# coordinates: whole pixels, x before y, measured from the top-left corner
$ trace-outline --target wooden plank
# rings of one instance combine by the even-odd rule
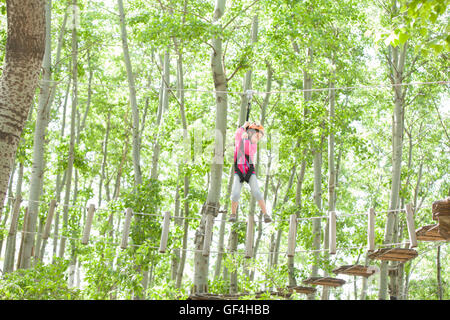
[[[368,235],[367,239],[368,249],[369,252],[373,252],[375,249],[375,212],[373,208],[370,208],[368,212]]]
[[[291,214],[290,216],[290,220],[288,238],[287,256],[290,257],[294,257],[295,253],[296,240],[297,228],[297,218],[296,214]]]
[[[346,281],[342,279],[327,277],[311,277],[304,280],[303,279],[303,283],[313,285],[329,286],[333,287],[337,287],[341,286],[346,283]]]
[[[405,262],[410,260],[414,258],[418,255],[417,251],[413,249],[401,248],[384,248],[376,251],[368,255],[369,259],[374,259],[392,261],[396,261]]]
[[[123,225],[123,229],[121,243],[120,247],[123,249],[127,248],[128,244],[128,238],[130,229],[131,219],[133,212],[131,208],[127,208],[126,211],[126,215],[125,220]]]
[[[89,240],[92,223],[95,210],[95,206],[94,204],[90,204],[86,218],[85,226],[83,232],[83,234],[81,242],[84,246],[85,245],[87,244]]]
[[[407,204],[406,207],[406,218],[408,231],[409,235],[410,243],[410,248],[414,248],[417,247],[417,240],[415,230],[414,219],[413,215],[412,206],[411,204]]]
[[[355,276],[359,276],[368,277],[378,272],[379,271],[377,267],[370,266],[354,265],[345,265],[333,270],[334,274],[343,274]]]
[[[329,214],[329,254],[336,254],[336,212],[334,211],[330,211]]]
[[[164,215],[162,230],[160,243],[159,252],[161,253],[165,253],[167,248],[167,244],[169,232],[170,222],[171,216],[169,211],[166,211]]]
[[[253,255],[254,235],[254,215],[249,214],[248,217],[247,224],[246,239],[246,243],[245,258],[251,258]]]

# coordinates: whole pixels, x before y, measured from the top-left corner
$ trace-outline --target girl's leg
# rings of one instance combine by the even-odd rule
[[[231,209],[232,213],[231,214],[235,216],[237,211],[238,203],[240,197],[241,187],[242,189],[242,184],[240,181],[239,175],[235,173],[234,177],[231,195]]]
[[[253,197],[254,197],[261,209],[261,211],[264,216],[266,222],[270,222],[271,220],[270,216],[268,215],[264,199],[262,194],[259,189],[258,181],[255,174],[252,174],[249,183]]]

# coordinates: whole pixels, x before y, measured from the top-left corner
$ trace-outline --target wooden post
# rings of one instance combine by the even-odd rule
[[[290,220],[288,238],[287,256],[290,257],[294,257],[295,253],[296,242],[297,224],[297,218],[296,214],[291,214],[290,216]]]
[[[368,251],[371,252],[375,250],[375,212],[373,208],[370,208],[368,212]]]
[[[23,221],[22,237],[21,239],[18,256],[16,267],[16,269],[19,269],[20,268],[22,259],[24,242],[26,234],[26,228],[28,221],[29,211],[29,207],[26,207],[24,216]],[[32,252],[34,248],[35,247],[33,247]]]
[[[50,234],[50,231],[53,218],[56,206],[56,200],[54,199],[52,199],[49,206],[49,209],[46,221],[42,238],[43,240],[47,240]]]
[[[330,211],[329,214],[329,254],[336,254],[336,212],[334,211]]]
[[[84,246],[85,245],[87,244],[89,240],[92,223],[95,210],[95,206],[94,204],[90,204],[87,215],[85,225],[83,232],[83,236],[81,242]]]
[[[45,250],[45,248],[47,244],[47,241],[49,237],[54,214],[57,203],[55,199],[52,199],[50,203],[48,213],[43,232],[42,238],[42,242],[41,247],[39,253],[39,260],[43,261]]]
[[[161,253],[165,253],[167,248],[168,234],[169,234],[170,220],[171,216],[169,211],[166,211],[164,215],[160,244],[159,252]]]
[[[417,239],[415,229],[415,225],[414,221],[413,212],[411,204],[406,204],[406,218],[409,236],[410,242],[410,248],[418,247],[417,246]]]
[[[245,258],[251,258],[253,255],[254,235],[254,215],[249,214],[248,217],[247,225],[246,238],[246,245]]]
[[[128,243],[128,238],[130,229],[131,219],[133,212],[131,208],[127,208],[126,211],[126,215],[123,227],[122,238],[120,247],[123,249],[124,249],[127,247]]]

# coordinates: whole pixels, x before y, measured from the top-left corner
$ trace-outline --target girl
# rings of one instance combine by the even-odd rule
[[[241,190],[244,180],[249,184],[253,196],[256,200],[261,209],[265,222],[268,223],[272,221],[271,217],[267,214],[265,202],[263,196],[259,190],[258,181],[256,177],[254,166],[254,157],[257,151],[257,144],[264,134],[264,129],[260,124],[245,122],[243,126],[237,129],[235,136],[234,167],[235,171],[231,197],[231,208],[232,212],[229,219],[230,222],[236,222],[236,213]]]

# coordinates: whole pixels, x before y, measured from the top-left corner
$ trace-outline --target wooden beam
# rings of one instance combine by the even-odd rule
[[[95,210],[95,206],[94,204],[90,204],[87,215],[85,225],[81,242],[84,246],[85,245],[87,244],[89,240],[92,223]]]
[[[160,243],[159,252],[161,253],[165,253],[167,249],[167,244],[169,232],[170,222],[171,216],[169,211],[166,211],[164,215],[162,230]]]

